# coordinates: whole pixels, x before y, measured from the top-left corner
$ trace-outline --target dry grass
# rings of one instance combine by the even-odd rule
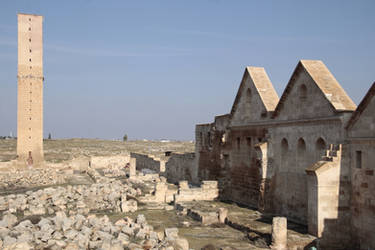
[[[90,139],[61,139],[59,140],[44,140],[44,146],[45,160],[48,162],[60,162],[72,159],[81,156],[105,156],[121,154],[128,152],[133,152],[147,154],[152,154],[158,156],[162,156],[165,151],[180,152],[194,152],[194,143],[181,141],[166,142],[152,141],[126,141],[128,142],[106,140]],[[16,158],[16,140],[10,139],[12,140],[0,140],[0,162],[8,161]]]

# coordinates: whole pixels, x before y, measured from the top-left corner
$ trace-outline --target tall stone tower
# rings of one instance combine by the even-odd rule
[[[42,40],[43,30],[43,16],[24,14],[18,14],[18,102],[17,125],[17,152],[19,163],[29,165],[39,165],[44,161],[43,148],[43,83],[44,79],[43,74],[43,44]]]

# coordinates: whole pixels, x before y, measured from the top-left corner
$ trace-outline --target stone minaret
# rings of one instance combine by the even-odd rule
[[[17,153],[19,161],[22,165],[32,165],[36,166],[41,164],[44,158],[43,149],[43,83],[44,79],[43,74],[43,44],[42,40],[43,30],[43,16],[24,14],[18,14],[18,100],[17,129]]]

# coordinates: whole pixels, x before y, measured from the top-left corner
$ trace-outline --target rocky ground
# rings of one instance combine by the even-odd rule
[[[74,173],[66,180],[73,180],[72,176],[79,176],[86,175],[91,181],[84,184],[76,184],[68,183],[51,186],[20,190],[0,196],[0,243],[1,249],[163,249],[167,250],[179,249],[183,250],[192,249],[237,249],[241,250],[252,249],[269,249],[271,233],[271,224],[267,221],[262,221],[262,215],[256,211],[217,201],[184,202],[176,206],[169,204],[143,203],[139,201],[146,195],[151,194],[156,183],[165,182],[165,178],[154,175],[141,175],[134,178],[129,178],[124,175],[119,178],[109,178],[102,175],[103,171],[89,169],[84,173]],[[313,241],[303,232],[297,232],[302,228],[295,228],[290,224],[289,238],[291,242],[302,242]],[[227,220],[225,224],[220,223],[217,216],[217,209],[223,209],[227,211]],[[202,219],[205,215],[213,217],[213,219]],[[302,249],[295,244],[293,249]],[[194,211],[193,217],[189,210]],[[172,184],[167,185],[174,189]]]
[[[92,169],[86,173],[93,179],[93,183],[88,185],[61,185],[22,192],[18,191],[14,193],[0,196],[0,209],[2,216],[0,223],[0,246],[4,249],[127,249],[189,249],[187,240],[178,236],[178,228],[165,228],[163,232],[159,231],[154,231],[152,226],[147,224],[144,214],[138,214],[134,220],[127,216],[137,211],[137,197],[142,195],[141,189],[136,187],[127,179],[119,180],[102,176]],[[117,217],[116,221],[110,221],[108,215]]]
[[[161,232],[155,232],[152,226],[148,224],[143,214],[139,214],[135,220],[125,216],[114,223],[112,223],[106,215],[98,217],[94,214],[86,216],[79,214],[68,216],[63,212],[59,211],[53,216],[34,219],[33,220],[27,219],[18,221],[16,216],[9,213],[5,214],[0,222],[0,248],[5,249],[90,249],[158,249],[189,249],[187,240],[178,236],[178,228],[168,228]]]
[[[144,249],[185,250],[189,249],[222,250],[236,249],[240,250],[253,249],[269,249],[271,236],[271,217],[250,209],[231,204],[215,201],[180,202],[173,194],[194,193],[187,184],[181,182],[179,186],[166,182],[166,178],[155,174],[138,172],[135,176],[129,177],[130,169],[120,165],[111,165],[105,168],[94,168],[85,162],[80,166],[79,161],[57,164],[48,161],[44,168],[8,169],[4,167],[0,173],[0,249]],[[185,152],[193,149],[192,143],[181,143],[113,142],[93,140],[74,140],[49,141],[45,143],[47,149],[46,158],[57,157],[57,161],[78,158],[84,155],[109,155],[124,154],[130,148],[142,153],[163,154],[166,150]],[[306,234],[306,228],[290,222],[288,234],[289,249],[302,249],[315,239]],[[4,159],[10,155],[9,151],[13,146],[11,140],[0,140],[0,158]]]

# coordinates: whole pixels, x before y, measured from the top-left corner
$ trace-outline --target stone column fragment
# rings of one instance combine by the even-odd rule
[[[275,217],[273,218],[272,229],[272,242],[271,249],[278,250],[287,250],[287,219],[284,217]]]
[[[130,165],[129,174],[130,178],[132,176],[136,176],[136,158],[130,158]]]

